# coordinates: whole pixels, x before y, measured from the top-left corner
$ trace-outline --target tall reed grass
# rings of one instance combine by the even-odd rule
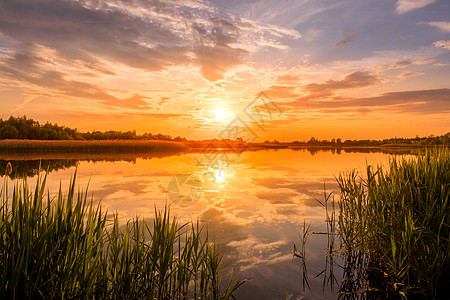
[[[331,194],[324,193],[324,202],[319,201],[325,208],[328,239],[325,269],[316,276],[324,276],[323,284],[332,287],[335,280],[333,265],[343,267],[343,275],[339,290],[339,299],[396,299],[400,298],[425,299],[450,299],[450,151],[446,148],[427,150],[415,157],[393,157],[386,168],[369,166],[363,176],[354,171],[340,174],[337,179],[339,186],[338,208],[335,208],[336,200]],[[304,259],[306,252],[305,243],[309,233],[304,223],[301,250],[294,246],[294,256],[301,257],[304,275],[306,263]],[[335,248],[336,242],[341,248]]]
[[[217,251],[215,244],[210,242],[198,223],[181,225],[175,218],[171,218],[168,208],[155,212],[153,225],[136,218],[121,226],[116,215],[110,221],[100,204],[94,205],[92,201],[88,201],[87,190],[75,192],[75,175],[71,182],[66,194],[60,187],[56,197],[52,199],[46,191],[46,175],[38,178],[34,192],[29,189],[26,181],[16,182],[11,194],[5,181],[0,194],[0,299],[67,299],[71,298],[98,299],[225,299],[234,298],[233,294],[246,280],[235,279],[234,270],[228,281],[222,279],[221,256]]]
[[[0,153],[37,153],[57,153],[61,152],[66,153],[134,153],[153,152],[176,153],[180,153],[185,151],[189,148],[182,143],[178,142],[154,140],[148,141],[120,140],[99,140],[93,141],[71,140],[0,140]]]
[[[340,175],[337,180],[341,191],[339,201],[338,230],[344,246],[348,253],[356,253],[362,255],[354,250],[362,250],[365,257],[367,271],[364,291],[376,291],[385,296],[392,295],[427,297],[450,298],[450,154],[448,149],[439,149],[411,158],[393,158],[386,169],[368,166],[365,178],[361,177],[355,172]]]

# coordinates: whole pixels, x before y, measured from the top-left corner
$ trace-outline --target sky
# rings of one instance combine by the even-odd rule
[[[308,140],[313,136],[317,139],[373,139],[441,135],[450,131],[450,1],[446,0],[227,0],[179,0],[159,1],[137,0],[0,0],[0,118],[25,115],[42,123],[49,121],[84,131],[101,130],[133,130],[199,139],[223,137],[223,133],[238,118],[245,127],[252,129],[257,140]],[[264,92],[282,113],[276,113],[260,127],[245,112],[260,92]]]

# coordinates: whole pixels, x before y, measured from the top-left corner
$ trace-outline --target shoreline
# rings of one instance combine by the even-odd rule
[[[75,140],[0,140],[0,159],[5,160],[50,159],[93,159],[98,160],[104,158],[110,159],[119,157],[127,159],[144,158],[161,158],[167,156],[189,154],[216,153],[233,154],[240,154],[248,151],[252,151],[289,149],[293,151],[307,150],[313,154],[322,151],[329,151],[338,153],[365,152],[380,152],[394,154],[413,154],[428,148],[435,148],[448,147],[445,145],[388,144],[378,145],[338,145],[301,145],[289,143],[283,144],[249,143],[235,142],[231,143],[219,142],[210,143],[203,141],[180,142],[159,140],[97,140],[93,141]]]
[[[254,142],[249,143],[230,141],[212,141],[207,140],[197,141],[190,141],[184,142],[165,140],[39,140],[17,139],[5,139],[0,141],[0,151],[8,147],[22,148],[24,149],[38,147],[91,147],[95,146],[112,147],[135,147],[158,146],[158,147],[175,145],[185,147],[189,149],[228,148],[246,149],[247,148],[288,148],[292,149],[315,148],[390,148],[416,148],[427,147],[444,146],[435,144],[428,145],[410,144],[390,144],[368,145],[347,145],[343,144],[329,145],[315,145],[301,144],[289,142],[272,143]]]
[[[391,145],[369,146],[345,146],[341,147],[325,146],[305,146],[277,145],[257,143],[251,143],[234,147],[229,144],[227,148],[222,144],[215,147],[203,147],[205,142],[189,142],[188,145],[180,142],[164,141],[139,141],[117,140],[94,141],[22,140],[0,140],[0,160],[12,161],[33,160],[65,160],[69,159],[82,160],[125,160],[132,161],[138,158],[146,159],[161,158],[175,155],[212,153],[235,154],[252,151],[276,151],[281,150],[308,151],[313,155],[318,152],[346,153],[365,152],[369,153],[408,154],[416,154],[428,148],[442,148],[442,145]]]

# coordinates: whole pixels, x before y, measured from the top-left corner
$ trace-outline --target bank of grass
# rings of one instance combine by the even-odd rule
[[[0,153],[81,153],[139,153],[148,152],[171,153],[180,153],[185,151],[189,148],[182,143],[178,142],[170,141],[150,140],[146,141],[126,140],[97,140],[93,141],[71,140],[0,140]]]
[[[75,192],[75,179],[71,180],[67,194],[60,188],[56,198],[50,198],[46,192],[46,176],[38,179],[34,192],[29,189],[25,181],[17,182],[10,192],[5,183],[0,191],[0,299],[68,299],[72,298],[97,299],[227,299],[233,297],[233,292],[245,282],[236,278],[232,273],[228,281],[223,279],[221,273],[221,257],[217,252],[215,244],[208,241],[198,224],[190,224],[180,225],[175,218],[170,218],[169,209],[155,212],[153,224],[137,219],[131,220],[121,227],[116,216],[110,221],[100,205],[95,205],[87,199],[87,190]]]
[[[356,172],[341,174],[338,179],[340,190],[338,221],[338,232],[348,255],[364,256],[366,271],[363,287],[357,291],[367,295],[377,295],[382,298],[393,296],[450,299],[450,154],[447,148],[427,152],[416,157],[392,159],[386,169],[367,166],[366,179],[362,179]],[[356,279],[344,274],[343,286],[355,286],[351,281]],[[347,268],[348,262],[361,261],[360,259],[347,257]]]

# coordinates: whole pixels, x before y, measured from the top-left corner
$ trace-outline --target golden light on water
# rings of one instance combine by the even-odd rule
[[[223,169],[219,168],[215,174],[214,177],[215,177],[215,181],[219,183],[221,183],[225,182],[225,175],[226,175]]]

